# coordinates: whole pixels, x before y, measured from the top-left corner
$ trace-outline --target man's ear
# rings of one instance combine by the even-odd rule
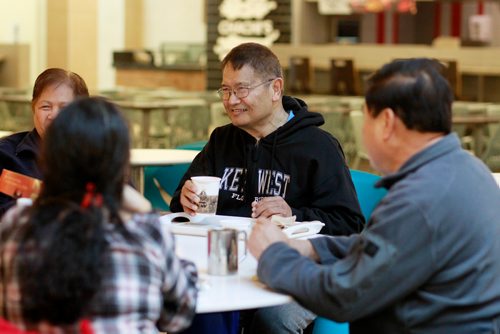
[[[397,117],[393,110],[390,108],[385,108],[380,112],[379,117],[381,117],[381,121],[383,122],[382,133],[382,137],[385,141],[389,139],[394,135]]]
[[[273,95],[273,99],[272,97],[273,102],[280,101],[283,95],[283,91],[284,83],[283,78],[276,78],[272,83]]]

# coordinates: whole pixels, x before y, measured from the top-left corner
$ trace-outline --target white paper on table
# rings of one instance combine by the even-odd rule
[[[179,216],[179,214],[168,214],[160,217],[160,222],[173,233],[177,234],[199,236],[207,236],[209,228],[224,227],[235,228],[239,230],[243,230],[249,233],[251,229],[252,225],[255,220],[251,218],[233,216],[215,215],[211,217],[195,223],[188,222],[178,223],[172,222],[172,219]],[[283,232],[290,238],[299,238],[316,234],[317,234],[325,224],[319,221],[313,221],[309,222],[297,222],[283,229]]]

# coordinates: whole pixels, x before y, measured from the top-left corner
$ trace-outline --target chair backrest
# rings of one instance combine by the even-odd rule
[[[383,197],[387,194],[387,190],[384,188],[375,188],[375,184],[381,177],[377,175],[362,171],[351,169],[350,171],[352,180],[357,193],[358,199],[362,212],[367,222],[374,209],[378,204]]]
[[[349,323],[340,323],[321,317],[317,317],[314,322],[314,325],[313,329],[312,334],[349,334]]]
[[[443,64],[442,74],[448,81],[454,93],[456,99],[459,99],[461,95],[461,88],[462,86],[460,74],[458,70],[458,64],[456,60],[439,59],[439,63]]]
[[[362,212],[367,222],[374,209],[387,192],[384,188],[375,188],[374,185],[380,178],[380,176],[357,170],[351,170],[351,177],[357,193]],[[348,323],[339,323],[323,317],[317,317],[315,320],[312,334],[349,334],[349,327]]]
[[[310,61],[308,57],[296,56],[291,56],[289,62],[287,80],[288,85],[287,90],[293,93],[308,94],[312,93],[311,84],[312,79]]]
[[[170,206],[169,205],[171,198],[177,187],[180,181],[189,167],[190,163],[159,167],[144,167],[144,195],[151,203],[154,208],[161,211],[170,211]],[[207,141],[199,141],[178,146],[177,149],[198,150],[202,150]]]
[[[330,60],[331,64],[330,70],[331,90],[331,94],[336,95],[359,95],[359,88],[357,75],[358,75],[354,65],[354,61],[351,59],[337,58]]]

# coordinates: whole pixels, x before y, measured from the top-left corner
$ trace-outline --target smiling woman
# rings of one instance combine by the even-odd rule
[[[39,136],[43,137],[46,128],[55,117],[61,108],[72,101],[75,97],[82,96],[89,96],[88,89],[84,81],[78,74],[58,68],[49,68],[40,74],[36,80],[33,91],[32,106],[35,128]]]
[[[4,288],[0,293],[0,313],[10,322],[21,329],[43,334],[54,333],[82,333],[78,329],[86,319],[95,334],[124,333],[135,334],[157,332],[157,328],[170,332],[177,332],[188,325],[195,311],[197,291],[196,285],[197,275],[195,266],[191,262],[179,260],[174,253],[174,239],[170,233],[159,229],[158,215],[151,211],[151,206],[140,194],[124,183],[128,180],[130,143],[128,123],[117,106],[101,98],[80,98],[65,107],[47,129],[41,148],[40,160],[44,181],[40,194],[32,204],[18,203],[5,214],[0,223],[2,242],[0,249],[0,280]]]
[[[37,163],[39,147],[44,136],[47,127],[57,115],[60,109],[72,101],[77,97],[85,96],[89,96],[88,88],[85,82],[78,74],[59,68],[49,68],[40,74],[35,81],[31,103],[35,128],[30,131],[16,133],[0,139],[0,173],[5,169],[26,175],[35,178],[41,179],[42,176]],[[15,199],[0,192],[0,218],[5,212],[5,211],[15,203]]]

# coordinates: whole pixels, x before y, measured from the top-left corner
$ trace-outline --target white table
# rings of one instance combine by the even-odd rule
[[[257,280],[256,275],[257,261],[250,253],[240,262],[237,274],[226,276],[215,276],[207,274],[207,238],[198,236],[176,235],[176,252],[180,257],[193,261],[197,266],[200,279],[200,289],[196,311],[198,313],[220,312],[258,308],[263,307],[274,306],[287,303],[293,301],[290,296],[274,292],[270,290],[263,284]],[[239,241],[239,255],[243,255],[243,241]]]
[[[144,190],[144,167],[149,166],[164,166],[187,163],[191,163],[199,151],[195,150],[169,149],[132,149],[131,152],[130,162],[132,169],[132,180],[142,194]]]
[[[0,130],[0,138],[11,135],[12,134],[14,133],[12,131],[8,131]]]
[[[195,150],[173,149],[141,149],[132,149],[130,162],[132,167],[157,166],[171,165],[173,164],[190,163],[199,152],[200,151]]]
[[[492,173],[493,176],[497,182],[497,183],[499,186],[500,188],[500,173]]]

